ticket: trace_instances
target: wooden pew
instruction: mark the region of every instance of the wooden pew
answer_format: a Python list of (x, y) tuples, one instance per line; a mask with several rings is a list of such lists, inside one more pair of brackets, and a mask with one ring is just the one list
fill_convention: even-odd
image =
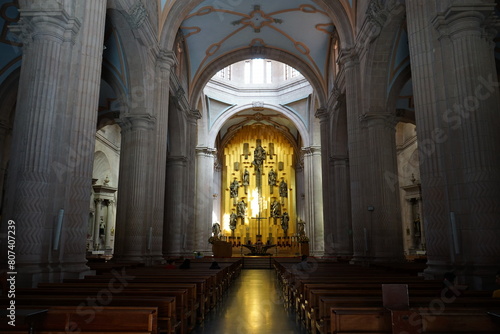
[[(123, 306), (156, 307), (158, 311), (157, 317), (159, 333), (175, 333), (175, 329), (180, 324), (176, 322), (176, 312), (175, 297), (149, 296), (128, 296), (116, 295), (106, 299), (104, 305), (96, 303), (90, 307), (97, 312), (104, 306)], [(80, 313), (90, 313), (81, 311), (82, 307), (93, 303), (88, 303), (92, 296), (80, 295), (60, 295), (55, 298), (54, 294), (48, 295), (20, 295), (16, 296), (16, 304), (18, 307), (49, 308), (56, 306), (75, 306)], [(1, 298), (3, 303), (5, 298)]]
[[(320, 297), (318, 312), (316, 319), (316, 329), (321, 333), (326, 333), (330, 326), (331, 309), (339, 309), (352, 308), (354, 309), (368, 307), (382, 307), (382, 298), (374, 297), (351, 296), (349, 297)], [(414, 297), (410, 299), (410, 307), (425, 309), (437, 305), (441, 305), (445, 311), (446, 310), (457, 308), (465, 308), (473, 306), (484, 310), (491, 309), (500, 309), (500, 300), (495, 300), (492, 298), (480, 297), (458, 298), (449, 303), (438, 304), (439, 300), (438, 298), (428, 297)]]
[(188, 297), (188, 289), (173, 288), (169, 289), (165, 287), (160, 290), (154, 288), (148, 289), (136, 289), (128, 287), (115, 294), (110, 295), (106, 289), (101, 287), (88, 287), (81, 285), (73, 288), (69, 288), (62, 283), (52, 283), (49, 287), (29, 289), (18, 289), (16, 297), (23, 296), (51, 296), (57, 300), (60, 296), (70, 295), (77, 296), (81, 296), (83, 300), (90, 304), (95, 303), (100, 307), (108, 301), (108, 295), (112, 298), (121, 296), (125, 299), (129, 297), (143, 298), (147, 299), (151, 297), (175, 298), (176, 311), (171, 323), (174, 328), (179, 328), (179, 333), (187, 333), (190, 327), (195, 327), (192, 323), (192, 312), (189, 308)]
[[(62, 306), (60, 307), (51, 307), (39, 324), (37, 324), (37, 333), (48, 334), (65, 334), (69, 332), (78, 332), (83, 334), (90, 333), (117, 334), (121, 333), (136, 334), (157, 334), (157, 309), (154, 307), (103, 307), (98, 313), (92, 308), (88, 308), (66, 307)], [(14, 327), (8, 325), (3, 320), (0, 325), (0, 329), (2, 333), (27, 333), (28, 328), (27, 325), (19, 323)]]
[(496, 323), (487, 313), (484, 309), (478, 308), (460, 308), (452, 307), (436, 312), (436, 309), (414, 308), (404, 312), (405, 316), (395, 320), (394, 314), (389, 310), (379, 307), (361, 307), (357, 308), (352, 307), (348, 308), (331, 308), (330, 333), (333, 334), (339, 334), (360, 332), (381, 333), (396, 333), (405, 332), (409, 334), (424, 333), (428, 334), (451, 333), (500, 333), (500, 324)]

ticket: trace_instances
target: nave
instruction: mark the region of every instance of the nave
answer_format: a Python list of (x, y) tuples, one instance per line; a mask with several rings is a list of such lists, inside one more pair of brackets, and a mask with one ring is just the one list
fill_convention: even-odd
[(196, 327), (192, 334), (232, 333), (239, 334), (250, 334), (254, 333), (263, 334), (306, 334), (307, 332), (303, 325), (297, 321), (294, 312), (286, 309), (278, 287), (274, 270), (264, 269), (243, 269), (240, 276), (229, 290), (223, 302), (206, 317), (204, 322)]
[[(357, 333), (397, 334), (478, 333), (500, 333), (500, 298), (492, 298), (492, 291), (474, 289), (464, 286), (445, 285), (440, 280), (425, 280), (416, 273), (422, 265), (410, 263), (362, 266), (311, 257), (299, 265), (299, 258), (269, 258), (272, 269), (245, 269), (246, 258), (218, 258), (216, 264), (211, 257), (190, 260), (188, 267), (177, 261), (171, 269), (164, 266), (150, 267), (112, 263), (91, 264), (97, 274), (81, 279), (68, 279), (61, 283), (41, 283), (35, 288), (16, 288), (15, 306), (12, 312), (17, 320), (14, 326), (1, 321), (0, 332), (21, 334), (33, 329), (34, 333), (61, 334), (70, 332), (112, 334), (201, 334), (224, 333), (334, 334)], [(0, 305), (7, 305), (8, 299), (5, 289), (0, 298)]]

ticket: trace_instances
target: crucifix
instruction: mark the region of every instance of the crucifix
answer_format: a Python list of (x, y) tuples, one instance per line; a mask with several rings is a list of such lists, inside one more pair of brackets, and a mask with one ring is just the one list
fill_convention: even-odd
[(256, 242), (259, 243), (263, 242), (262, 241), (261, 228), (261, 220), (266, 219), (268, 218), (264, 217), (260, 217), (260, 211), (257, 217), (251, 217), (251, 219), (254, 219), (258, 221), (258, 229), (257, 238)]

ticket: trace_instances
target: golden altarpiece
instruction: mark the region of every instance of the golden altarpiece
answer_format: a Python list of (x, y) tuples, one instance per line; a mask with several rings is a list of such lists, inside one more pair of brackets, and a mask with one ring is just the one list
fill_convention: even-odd
[(296, 186), (295, 169), (296, 157), (294, 145), (291, 141), (292, 136), (286, 136), (271, 126), (260, 124), (253, 124), (242, 128), (233, 135), (224, 146), (223, 180), (222, 185), (223, 191), (221, 232), (224, 238), (235, 246), (260, 244), (267, 245), (276, 245), (280, 252), (285, 251), (291, 244), (296, 235)]

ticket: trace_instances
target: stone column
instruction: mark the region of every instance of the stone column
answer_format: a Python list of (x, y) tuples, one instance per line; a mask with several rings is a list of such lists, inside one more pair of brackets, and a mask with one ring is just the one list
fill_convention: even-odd
[(93, 250), (99, 250), (100, 246), (100, 234), (99, 236), (100, 223), (102, 215), (102, 210), (103, 200), (101, 199), (96, 199), (94, 200), (96, 209), (96, 213), (94, 221), (93, 238)]
[(183, 156), (170, 156), (167, 160), (167, 165), (166, 182), (168, 186), (165, 197), (165, 222), (163, 232), (163, 256), (177, 256), (182, 255), (184, 240), (188, 237), (183, 230), (183, 212), (186, 204), (183, 201), (183, 191), (185, 186), (184, 171), (187, 166), (187, 158)]
[(500, 214), (496, 208), (500, 200), (500, 150), (497, 144), (500, 140), (498, 111), (499, 93), (493, 48), (498, 20), (494, 14), (495, 1), (462, 1), (459, 6), (444, 6), (431, 0), (421, 1), (408, 1), (408, 27), (417, 120), (417, 126), (421, 165), (423, 211), (427, 241), (428, 264), (427, 273), (434, 276), (451, 269), (456, 270), (463, 281), (477, 288), (490, 288), (496, 265), (500, 260), (500, 245), (497, 241), (500, 236)]
[(347, 134), (348, 138), (349, 166), (350, 182), (352, 229), (353, 251), (353, 262), (362, 261), (367, 256), (366, 252), (365, 231), (367, 222), (369, 223), (370, 218), (367, 209), (369, 205), (365, 197), (366, 190), (363, 183), (363, 174), (366, 173), (366, 163), (364, 155), (366, 154), (367, 141), (361, 129), (360, 118), (362, 114), (362, 102), (360, 68), (358, 56), (354, 49), (342, 49), (339, 57), (339, 61), (345, 73), (346, 91)]
[(322, 179), (321, 170), (321, 148), (317, 147), (309, 147), (304, 149), (304, 174), (305, 182), (306, 216), (305, 220), (306, 224), (306, 233), (310, 240), (310, 245), (311, 255), (318, 256), (324, 255), (324, 232), (323, 209)]
[(108, 249), (113, 248), (113, 243), (111, 239), (112, 235), (112, 230), (115, 224), (113, 217), (113, 214), (114, 202), (108, 199), (107, 204), (107, 217), (106, 221), (105, 238), (105, 248)]
[(154, 193), (153, 200), (153, 206), (152, 225), (153, 231), (151, 243), (151, 253), (153, 262), (159, 262), (163, 257), (162, 251), (163, 247), (164, 214), (166, 183), (167, 140), (169, 105), (169, 97), (170, 73), (177, 62), (175, 55), (172, 51), (161, 51), (157, 59), (156, 86), (156, 108), (155, 112), (157, 119), (157, 125), (155, 129), (155, 154), (154, 152), (155, 162), (154, 181), (152, 184)]
[[(143, 261), (149, 256), (148, 243), (149, 232), (151, 225), (151, 204), (149, 200), (151, 171), (152, 155), (152, 137), (155, 120), (152, 115), (133, 115), (125, 116), (119, 120), (122, 130), (122, 139), (120, 163), (119, 182), (121, 191), (118, 197), (115, 252), (115, 258), (124, 261)], [(153, 230), (153, 234), (157, 232)]]
[[(349, 164), (347, 156), (332, 155), (329, 160), (330, 168), (332, 171), (331, 201), (333, 216), (332, 218), (333, 222), (332, 236), (333, 255), (349, 257), (353, 255), (352, 240), (351, 202), (350, 187)], [(328, 242), (328, 238), (325, 238), (326, 242)]]
[(332, 182), (333, 172), (330, 168), (329, 162), (331, 137), (330, 120), (331, 122), (330, 113), (325, 107), (317, 110), (315, 115), (320, 121), (321, 150), (322, 164), (323, 194), (323, 198), (324, 230), (325, 240), (324, 242), (326, 255), (334, 255), (334, 246), (333, 241), (335, 237), (335, 224), (337, 223), (334, 217), (334, 213), (332, 203), (332, 198), (331, 194), (334, 188)]
[(89, 187), (91, 183), (93, 168), (98, 104), (99, 100), (106, 11), (106, 3), (99, 0), (89, 0), (81, 4), (85, 12), (78, 41), (78, 61), (72, 64), (78, 76), (72, 78), (71, 73), (66, 73), (70, 80), (74, 80), (75, 96), (65, 104), (67, 121), (63, 127), (68, 129), (68, 140), (63, 139), (61, 144), (69, 146), (62, 148), (55, 162), (61, 162), (67, 171), (65, 184), (70, 184), (70, 188), (60, 190), (66, 199), (63, 235), (64, 247), (61, 256), (63, 264), (63, 271), (72, 272), (82, 271), (86, 266), (85, 241), (86, 237), (85, 228), (88, 217)]
[(386, 176), (397, 175), (397, 166), (395, 136), (395, 123), (393, 115), (379, 111), (364, 114), (361, 119), (362, 125), (365, 129), (365, 134), (369, 144), (366, 149), (366, 156), (365, 165), (370, 167), (365, 174), (364, 186), (368, 206), (364, 209), (369, 212), (369, 220), (365, 226), (368, 232), (369, 240), (368, 256), (374, 261), (403, 261), (403, 245), (402, 226), (400, 209), (399, 186), (392, 183), (392, 178)]
[(6, 140), (9, 134), (9, 126), (7, 122), (3, 120), (0, 120), (0, 203), (4, 202), (3, 201), (3, 193), (2, 189), (4, 189), (4, 181), (6, 170), (7, 165), (7, 161), (4, 161), (4, 157), (8, 156), (10, 150), (7, 143), (11, 142)]
[(208, 240), (211, 235), (211, 231), (213, 216), (213, 196), (214, 191), (213, 187), (214, 169), (214, 164), (216, 151), (214, 148), (202, 147), (198, 147), (196, 150), (197, 157), (196, 162), (196, 198), (195, 203), (196, 209), (195, 232), (195, 251), (210, 252), (211, 250), (211, 246), (208, 242)]
[[(19, 83), (20, 87), (13, 133), (13, 142), (9, 173), (4, 214), (2, 218), (16, 221), (16, 241), (17, 287), (34, 284), (39, 280), (45, 279), (42, 273), (49, 272), (48, 266), (52, 259), (52, 235), (61, 205), (54, 204), (54, 187), (59, 183), (53, 172), (53, 161), (60, 157), (55, 155), (60, 142), (57, 130), (58, 118), (63, 112), (64, 108), (59, 101), (66, 101), (68, 83), (63, 79), (68, 71), (68, 60), (71, 56), (74, 39), (81, 25), (77, 19), (60, 7), (47, 9), (43, 3), (35, 3), (22, 10), (20, 22), (10, 30), (19, 33), (23, 43), (23, 62)], [(82, 241), (81, 260), (85, 253), (85, 229), (82, 228)], [(88, 183), (86, 190), (87, 198), (85, 211), (88, 215)], [(2, 259), (8, 254), (2, 249)], [(59, 261), (58, 256), (54, 256), (54, 261)]]

